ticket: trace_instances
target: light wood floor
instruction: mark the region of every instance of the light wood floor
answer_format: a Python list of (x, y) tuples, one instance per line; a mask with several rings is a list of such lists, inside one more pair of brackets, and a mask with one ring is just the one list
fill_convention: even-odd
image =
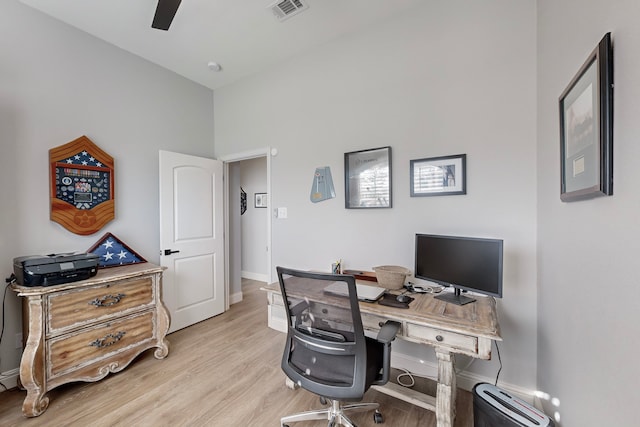
[[(50, 402), (48, 410), (40, 417), (28, 419), (21, 414), (21, 406), (26, 392), (15, 389), (0, 394), (0, 426), (228, 426), (279, 426), (279, 418), (284, 415), (321, 407), (317, 397), (303, 390), (289, 390), (284, 383), (284, 376), (279, 366), (284, 344), (284, 335), (267, 327), (266, 294), (259, 290), (260, 282), (247, 280), (243, 282), (244, 301), (232, 306), (229, 312), (168, 335), (171, 351), (165, 360), (155, 360), (152, 349), (144, 353), (123, 371), (95, 383), (76, 383), (62, 386), (49, 392)], [(380, 402), (387, 427), (436, 427), (435, 414), (370, 389), (363, 400)], [(473, 427), (471, 393), (458, 390), (456, 427)], [(371, 413), (353, 414), (353, 420), (361, 427), (375, 427)], [(326, 426), (326, 421), (295, 423), (291, 426), (303, 427)], [(416, 386), (431, 388), (433, 383), (424, 381)]]

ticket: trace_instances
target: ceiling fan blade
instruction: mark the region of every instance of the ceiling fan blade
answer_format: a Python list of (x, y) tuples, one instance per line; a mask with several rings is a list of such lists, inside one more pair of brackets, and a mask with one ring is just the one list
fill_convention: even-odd
[(182, 0), (158, 0), (158, 3), (152, 24), (152, 28), (163, 30), (168, 30), (173, 20), (179, 6)]

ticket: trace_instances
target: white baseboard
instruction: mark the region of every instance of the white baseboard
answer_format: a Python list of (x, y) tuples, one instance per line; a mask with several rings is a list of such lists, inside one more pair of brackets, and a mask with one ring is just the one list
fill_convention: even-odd
[[(0, 383), (6, 387), (6, 389), (11, 389), (17, 387), (17, 383), (19, 375), (19, 367), (5, 372), (0, 373)], [(5, 391), (4, 388), (0, 387), (0, 392)]]
[[(392, 351), (391, 366), (398, 369), (404, 369), (421, 376), (426, 376), (436, 381), (438, 371), (436, 363), (427, 362), (408, 355)], [(484, 382), (493, 384), (495, 379), (481, 376), (470, 372), (464, 371), (457, 374), (456, 379), (458, 388), (471, 392), (474, 386), (478, 383)], [(535, 391), (526, 389), (518, 386), (501, 381), (498, 386), (505, 391), (514, 395), (528, 403), (533, 405), (537, 399), (535, 399)]]
[(437, 365), (432, 363), (423, 361), (411, 356), (394, 351), (392, 351), (391, 358), (391, 367), (399, 369), (403, 369), (421, 376), (425, 376), (434, 380), (437, 380)]
[(263, 274), (244, 271), (241, 271), (241, 277), (243, 278), (260, 281), (265, 283), (269, 280), (267, 274)]
[(243, 293), (241, 292), (236, 292), (238, 293), (230, 294), (229, 297), (229, 305), (232, 305), (241, 302), (243, 299)]

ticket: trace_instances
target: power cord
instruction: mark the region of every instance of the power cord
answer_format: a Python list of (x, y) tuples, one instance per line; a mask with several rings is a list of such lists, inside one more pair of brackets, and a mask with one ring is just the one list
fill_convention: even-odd
[(494, 385), (497, 386), (499, 376), (501, 372), (502, 368), (502, 363), (499, 349), (498, 342), (494, 340), (496, 348), (499, 362), (499, 367), (498, 371), (496, 375), (496, 379)]
[[(423, 378), (432, 380), (437, 381), (435, 377), (423, 375), (415, 374), (404, 368), (396, 368), (399, 370), (404, 371), (396, 377), (397, 384), (409, 388), (415, 385), (415, 378)], [(462, 372), (466, 371), (473, 363), (476, 359), (471, 357), (469, 361), (465, 366), (465, 367), (459, 370), (456, 370), (456, 375), (458, 375)], [(400, 379), (405, 377), (409, 377), (409, 382), (404, 384), (402, 379)]]
[[(0, 330), (0, 348), (2, 348), (2, 337), (4, 337), (5, 314), (7, 311), (6, 307), (7, 297), (7, 290), (9, 290), (9, 285), (16, 282), (16, 275), (11, 272), (11, 275), (5, 279), (6, 284), (4, 288), (4, 293), (2, 299), (2, 327)], [(8, 390), (2, 381), (0, 381), (0, 385), (6, 392)], [(0, 367), (2, 366), (1, 359), (0, 360)], [(2, 372), (0, 370), (0, 375)]]
[[(0, 348), (1, 348), (5, 327), (6, 300), (7, 291), (12, 283), (16, 282), (16, 278), (14, 274), (11, 274), (11, 276), (5, 279), (6, 281), (5, 289), (3, 294), (2, 311), (2, 326), (0, 330)], [(7, 391), (8, 389), (0, 380), (0, 385), (4, 390), (2, 391)], [(0, 365), (1, 368), (1, 362)]]
[[(399, 370), (404, 371), (396, 377), (397, 384), (409, 388), (415, 386), (415, 378), (424, 378), (428, 379), (435, 380), (435, 378), (428, 376), (412, 373), (408, 370), (404, 368), (396, 368)], [(404, 377), (409, 377), (410, 382), (405, 383), (400, 379)]]

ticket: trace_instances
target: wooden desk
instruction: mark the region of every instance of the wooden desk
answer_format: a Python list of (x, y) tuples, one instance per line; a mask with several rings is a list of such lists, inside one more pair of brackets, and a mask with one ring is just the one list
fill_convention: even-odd
[(121, 371), (140, 353), (150, 348), (155, 348), (154, 356), (160, 360), (168, 355), (169, 344), (165, 337), (169, 327), (170, 319), (161, 297), (162, 285), (162, 267), (147, 263), (98, 270), (97, 276), (82, 281), (46, 287), (28, 287), (12, 284), (13, 290), (23, 297), (23, 335), (26, 339), (20, 367), (20, 383), (28, 391), (23, 406), (23, 414), (28, 417), (38, 416), (46, 410), (49, 402), (46, 393), (57, 386), (74, 381), (97, 381), (109, 374)]
[[(496, 310), (495, 299), (486, 297), (478, 297), (475, 303), (459, 306), (435, 299), (432, 294), (415, 294), (409, 309), (394, 308), (373, 303), (360, 302), (360, 310), (365, 331), (376, 333), (387, 320), (398, 321), (402, 326), (397, 336), (402, 339), (434, 347), (438, 363), (437, 391), (435, 398), (392, 383), (382, 386), (373, 386), (376, 390), (436, 412), (437, 427), (452, 427), (455, 416), (456, 378), (454, 367), (454, 354), (458, 353), (481, 359), (491, 359), (492, 340), (501, 340)], [(272, 328), (286, 333), (287, 324), (278, 282), (262, 288), (268, 292), (268, 324)]]

